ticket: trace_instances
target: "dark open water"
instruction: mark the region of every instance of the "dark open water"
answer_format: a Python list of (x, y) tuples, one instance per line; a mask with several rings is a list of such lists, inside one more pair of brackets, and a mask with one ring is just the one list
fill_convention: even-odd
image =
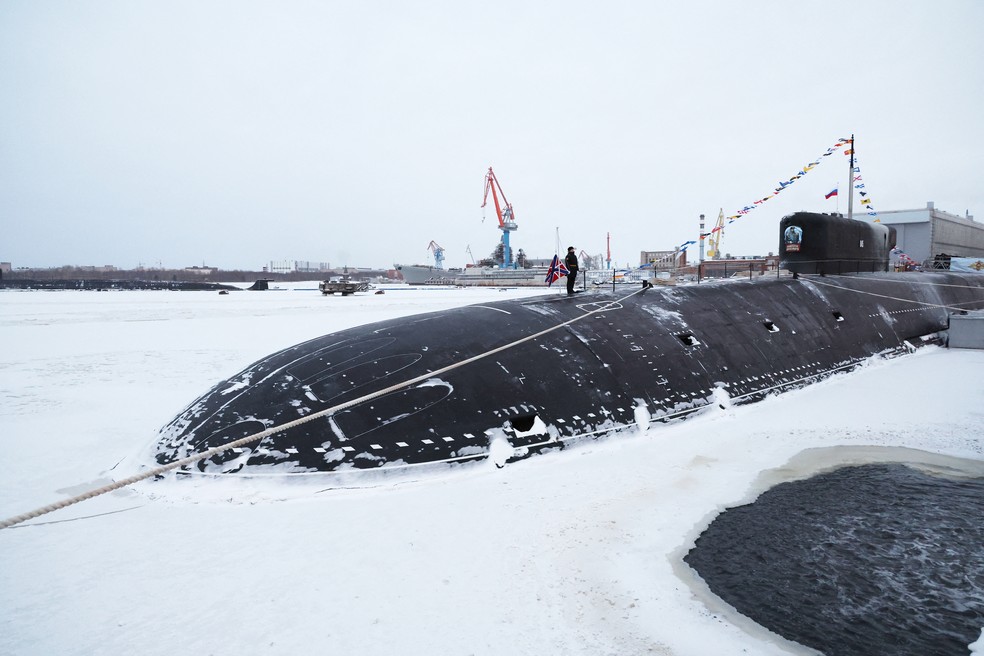
[(880, 464), (844, 468), (806, 480), (781, 484), (761, 495), (753, 504), (729, 509), (714, 520), (685, 558), (716, 594), (743, 614), (780, 635), (833, 656), (900, 656), (969, 655), (968, 645), (978, 639), (984, 626), (984, 478), (950, 478), (930, 475), (904, 465)]

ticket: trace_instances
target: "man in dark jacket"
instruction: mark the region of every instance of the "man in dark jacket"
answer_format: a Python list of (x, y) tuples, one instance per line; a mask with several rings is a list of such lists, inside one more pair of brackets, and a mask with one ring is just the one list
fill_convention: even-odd
[(578, 260), (573, 246), (569, 246), (565, 260), (565, 264), (569, 272), (567, 276), (567, 293), (570, 295), (575, 293), (574, 290), (575, 282), (579, 268), (578, 264)]

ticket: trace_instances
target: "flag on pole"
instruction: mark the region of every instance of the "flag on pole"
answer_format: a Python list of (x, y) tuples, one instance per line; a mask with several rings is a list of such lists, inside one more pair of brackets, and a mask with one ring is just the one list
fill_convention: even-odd
[(834, 196), (838, 196), (838, 188), (835, 187), (833, 190), (826, 194), (825, 195), (825, 199), (829, 199)]
[(545, 282), (550, 286), (561, 277), (569, 274), (569, 271), (563, 261), (560, 261), (558, 255), (555, 254), (548, 270)]

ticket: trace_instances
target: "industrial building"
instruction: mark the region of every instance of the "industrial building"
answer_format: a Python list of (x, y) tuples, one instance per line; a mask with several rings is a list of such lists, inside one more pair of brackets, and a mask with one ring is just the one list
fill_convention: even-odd
[(896, 247), (917, 262), (923, 263), (942, 253), (954, 257), (984, 257), (984, 224), (975, 221), (968, 211), (963, 217), (936, 209), (933, 202), (928, 202), (926, 208), (910, 210), (884, 211), (878, 212), (878, 217), (883, 225), (895, 228), (897, 234)]
[(651, 265), (654, 271), (673, 271), (687, 266), (687, 251), (663, 250), (665, 251), (641, 251), (640, 258), (640, 266), (646, 266)]
[(268, 267), (264, 267), (264, 272), (286, 274), (297, 272), (306, 273), (324, 273), (330, 270), (328, 262), (319, 262), (288, 260), (282, 260), (280, 261), (271, 261)]

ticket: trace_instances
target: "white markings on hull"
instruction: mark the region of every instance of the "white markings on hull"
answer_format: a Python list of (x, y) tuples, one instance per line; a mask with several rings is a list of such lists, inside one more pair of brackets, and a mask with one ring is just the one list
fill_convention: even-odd
[(480, 308), (497, 311), (509, 315), (513, 314), (512, 313), (502, 309), (488, 306), (480, 305), (474, 305), (469, 307)]

